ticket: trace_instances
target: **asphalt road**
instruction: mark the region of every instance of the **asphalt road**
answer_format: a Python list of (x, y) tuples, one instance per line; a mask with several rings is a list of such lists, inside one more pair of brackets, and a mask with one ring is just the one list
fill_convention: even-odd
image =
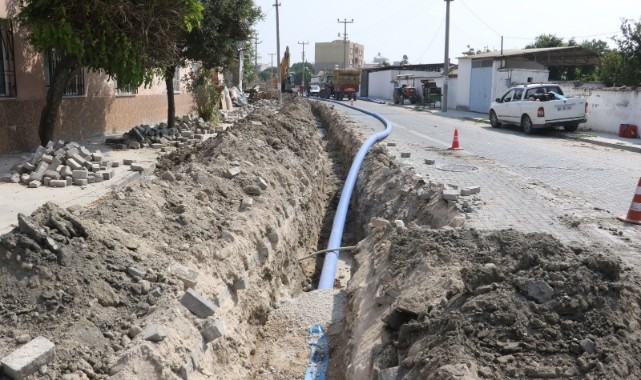
[[(556, 132), (543, 132), (529, 137), (515, 127), (495, 129), (488, 124), (441, 116), (402, 107), (360, 101), (356, 106), (381, 114), (393, 123), (393, 132), (382, 144), (396, 143), (388, 148), (404, 166), (415, 168), (416, 172), (433, 180), (462, 187), (481, 186), (480, 205), (465, 224), (469, 227), (483, 229), (513, 228), (525, 232), (547, 232), (566, 242), (600, 243), (617, 246), (641, 239), (641, 226), (620, 223), (614, 216), (626, 214), (641, 174), (641, 157), (638, 153), (610, 147), (599, 146), (573, 139), (566, 139)], [(349, 114), (365, 135), (382, 129), (382, 125), (373, 118), (338, 105), (337, 110)], [(461, 150), (450, 150), (455, 128), (458, 132)], [(425, 159), (436, 160), (434, 165), (426, 165)], [(411, 153), (410, 158), (401, 158), (401, 153)]]

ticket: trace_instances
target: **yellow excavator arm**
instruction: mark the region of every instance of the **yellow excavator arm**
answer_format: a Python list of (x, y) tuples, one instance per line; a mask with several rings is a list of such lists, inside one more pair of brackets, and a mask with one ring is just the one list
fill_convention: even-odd
[(281, 83), (284, 83), (288, 69), (289, 69), (290, 59), (289, 47), (287, 46), (282, 60), (281, 62), (280, 73)]

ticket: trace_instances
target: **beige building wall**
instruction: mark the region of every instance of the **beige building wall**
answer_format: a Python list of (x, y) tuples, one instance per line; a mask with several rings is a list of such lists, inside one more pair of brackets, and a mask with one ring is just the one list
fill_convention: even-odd
[[(136, 94), (121, 94), (116, 91), (116, 83), (104, 74), (84, 70), (84, 94), (79, 96), (65, 96), (61, 108), (61, 117), (54, 130), (54, 140), (76, 140), (95, 135), (105, 134), (122, 133), (141, 123), (154, 124), (167, 120), (167, 97), (164, 79), (156, 78), (149, 88), (139, 87)], [(21, 29), (13, 22), (13, 39), (14, 45), (13, 58), (15, 62), (15, 95), (7, 97), (0, 96), (0, 154), (23, 151), (31, 151), (39, 145), (38, 130), (39, 119), (46, 100), (47, 87), (45, 81), (44, 59), (42, 54), (36, 51), (29, 45), (25, 31)], [(176, 116), (192, 112), (193, 101), (181, 82), (179, 92), (175, 94)], [(18, 3), (12, 0), (0, 0), (0, 21), (5, 20), (16, 13), (8, 5)], [(189, 71), (183, 68), (178, 70), (181, 77)]]
[(344, 64), (348, 67), (362, 68), (364, 64), (364, 46), (348, 40), (346, 44), (343, 40), (336, 40), (331, 42), (321, 42), (315, 44), (315, 57), (314, 64), (316, 72), (323, 70), (330, 70), (336, 68), (343, 68)]

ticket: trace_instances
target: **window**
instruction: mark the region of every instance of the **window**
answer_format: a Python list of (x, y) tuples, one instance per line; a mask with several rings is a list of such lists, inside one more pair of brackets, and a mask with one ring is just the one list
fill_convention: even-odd
[(509, 102), (511, 101), (514, 94), (514, 90), (510, 90), (509, 92), (504, 95), (501, 99), (501, 102), (506, 103), (504, 102)]
[(514, 100), (521, 100), (523, 95), (524, 89), (516, 89), (514, 93), (513, 101)]
[(115, 90), (116, 96), (130, 96), (134, 95), (138, 93), (138, 88), (134, 88), (131, 86), (119, 86), (117, 81), (115, 81)]
[[(79, 67), (74, 70), (71, 78), (64, 92), (64, 96), (80, 96), (84, 95), (84, 77), (82, 67)], [(57, 64), (62, 58), (54, 51), (44, 53), (45, 71), (45, 83), (46, 87), (50, 87), (52, 78)]]
[(180, 70), (177, 66), (175, 69), (173, 80), (173, 92), (176, 93), (180, 93)]
[(0, 97), (16, 97), (16, 79), (14, 55), (13, 34), (12, 22), (9, 20), (4, 20), (0, 19)]

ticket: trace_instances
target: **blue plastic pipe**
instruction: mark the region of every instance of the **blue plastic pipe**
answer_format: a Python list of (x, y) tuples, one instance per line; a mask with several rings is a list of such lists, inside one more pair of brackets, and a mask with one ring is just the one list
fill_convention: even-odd
[[(336, 212), (327, 248), (329, 250), (341, 247), (342, 237), (344, 229), (347, 212), (357, 176), (363, 161), (369, 149), (377, 142), (384, 139), (391, 133), (392, 127), (390, 122), (385, 117), (369, 111), (340, 102), (328, 100), (333, 103), (339, 104), (375, 117), (385, 125), (386, 129), (369, 137), (361, 147), (354, 159), (347, 177), (339, 202)], [(326, 253), (319, 283), (318, 289), (331, 289), (334, 287), (339, 251), (336, 250)]]

